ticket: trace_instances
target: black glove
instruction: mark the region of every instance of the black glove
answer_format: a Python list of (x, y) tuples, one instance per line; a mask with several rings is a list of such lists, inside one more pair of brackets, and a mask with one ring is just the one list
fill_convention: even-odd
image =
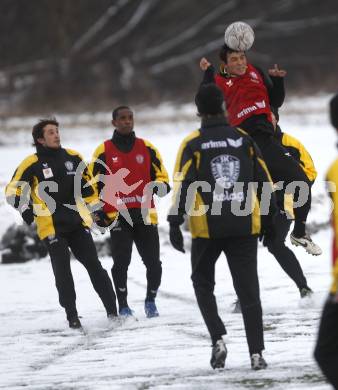
[(109, 226), (111, 221), (109, 219), (106, 214), (103, 210), (97, 210), (92, 213), (92, 217), (94, 222), (100, 227), (101, 227), (105, 228)]
[(175, 249), (183, 253), (185, 253), (184, 246), (184, 241), (182, 233), (179, 225), (177, 224), (170, 224), (169, 234), (170, 240), (171, 243), (174, 248)]
[(24, 221), (27, 225), (31, 225), (34, 221), (34, 216), (32, 208), (28, 205), (23, 205), (20, 211), (22, 217)]

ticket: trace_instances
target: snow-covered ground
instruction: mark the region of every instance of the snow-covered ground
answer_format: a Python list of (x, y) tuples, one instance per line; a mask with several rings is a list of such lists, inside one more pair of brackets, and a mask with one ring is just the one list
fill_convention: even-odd
[[(266, 348), (265, 355), (269, 368), (261, 372), (251, 372), (241, 315), (230, 313), (235, 296), (225, 258), (221, 257), (217, 265), (216, 291), (220, 313), (228, 329), (226, 340), (229, 351), (225, 370), (214, 372), (209, 365), (211, 348), (207, 332), (197, 307), (190, 279), (190, 267), (189, 252), (184, 255), (173, 250), (169, 244), (165, 219), (170, 200), (168, 196), (159, 202), (163, 280), (158, 298), (159, 318), (146, 319), (143, 310), (145, 291), (145, 269), (135, 249), (129, 273), (129, 300), (138, 320), (120, 324), (109, 323), (84, 269), (78, 262), (72, 261), (72, 267), (76, 286), (78, 307), (84, 327), (84, 333), (68, 329), (62, 310), (59, 306), (50, 263), (47, 259), (22, 264), (0, 265), (0, 389), (138, 389), (286, 389), (329, 389), (312, 356), (321, 308), (330, 284), (330, 257), (331, 233), (329, 229), (320, 230), (313, 238), (322, 246), (323, 256), (311, 257), (301, 249), (295, 249), (311, 287), (316, 292), (311, 299), (300, 300), (297, 288), (263, 247), (259, 247), (259, 270), (264, 318)], [(301, 140), (311, 153), (319, 172), (318, 180), (314, 187), (314, 205), (308, 221), (325, 222), (329, 217), (329, 202), (324, 196), (323, 177), (328, 166), (335, 156), (336, 137), (328, 122), (327, 107), (329, 96), (305, 100), (295, 98), (287, 102), (281, 116), (281, 127)], [(179, 110), (169, 106), (162, 106), (155, 110), (147, 109), (137, 112), (135, 130), (139, 136), (149, 139), (160, 150), (168, 171), (172, 172), (177, 149), (184, 136), (198, 127), (199, 120), (194, 115), (194, 106), (185, 106)], [(3, 190), (18, 163), (33, 150), (30, 144), (30, 126), (17, 120), (12, 121), (15, 130), (0, 133), (0, 192), (0, 237), (12, 222), (20, 223), (20, 218), (4, 203)], [(80, 126), (60, 128), (64, 146), (77, 149), (89, 160), (95, 147), (111, 134), (109, 115), (101, 116), (107, 120), (106, 129), (99, 129), (93, 125), (85, 126), (83, 117)], [(111, 258), (102, 258), (103, 265), (109, 271), (112, 265)], [(188, 248), (190, 238), (186, 235), (185, 240)], [(64, 123), (72, 122), (65, 117)]]

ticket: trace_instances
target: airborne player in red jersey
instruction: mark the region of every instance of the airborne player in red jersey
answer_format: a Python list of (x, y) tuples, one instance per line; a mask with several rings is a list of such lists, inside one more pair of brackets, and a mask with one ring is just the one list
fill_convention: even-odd
[[(280, 107), (284, 100), (284, 85), (283, 81), (286, 74), (284, 70), (279, 69), (277, 65), (269, 71), (269, 77), (248, 62), (245, 52), (232, 50), (224, 44), (219, 53), (221, 61), (220, 73), (215, 74), (214, 68), (206, 58), (200, 59), (200, 67), (204, 72), (203, 83), (215, 82), (222, 90), (227, 109), (229, 123), (246, 131), (254, 140), (261, 150), (262, 154), (273, 179), (274, 183), (283, 182), (286, 192), (294, 193), (294, 199), (299, 205), (294, 208), (295, 222), (293, 231), (290, 236), (292, 244), (304, 247), (308, 253), (319, 256), (322, 252), (319, 246), (315, 244), (307, 234), (305, 229), (307, 216), (311, 207), (311, 193), (309, 180), (302, 169), (274, 135), (270, 106)], [(295, 191), (291, 187), (293, 182), (301, 182), (301, 187)]]

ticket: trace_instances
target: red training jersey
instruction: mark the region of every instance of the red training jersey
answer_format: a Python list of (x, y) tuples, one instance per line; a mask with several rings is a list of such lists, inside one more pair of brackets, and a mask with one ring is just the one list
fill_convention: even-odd
[(136, 137), (135, 143), (131, 151), (126, 153), (121, 151), (115, 146), (111, 140), (107, 140), (104, 144), (105, 150), (105, 160), (107, 167), (107, 171), (105, 177), (105, 185), (103, 189), (103, 200), (105, 204), (103, 209), (106, 213), (118, 211), (127, 208), (155, 208), (151, 194), (145, 192), (146, 185), (151, 182), (150, 169), (151, 160), (149, 152), (143, 140)]
[(222, 89), (228, 114), (228, 120), (231, 126), (237, 126), (242, 122), (253, 115), (266, 114), (269, 121), (271, 122), (271, 112), (268, 91), (262, 76), (256, 68), (250, 64), (248, 64), (245, 74), (241, 76), (234, 76), (224, 77), (219, 74), (215, 75), (215, 83)]

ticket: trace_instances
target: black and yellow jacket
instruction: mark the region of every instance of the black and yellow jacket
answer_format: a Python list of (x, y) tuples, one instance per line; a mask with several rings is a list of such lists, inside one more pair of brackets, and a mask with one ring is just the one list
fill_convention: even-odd
[(286, 148), (294, 159), (298, 162), (304, 171), (310, 182), (314, 182), (317, 176), (317, 172), (310, 154), (309, 153), (304, 146), (299, 140), (292, 136), (284, 132), (282, 132), (279, 126), (277, 126), (276, 135), (280, 140), (284, 148)]
[[(161, 156), (159, 152), (149, 141), (142, 139), (145, 144), (150, 157), (150, 178), (152, 182), (161, 183), (166, 187), (167, 194), (170, 190), (169, 179), (167, 171), (163, 164)], [(104, 186), (104, 181), (99, 180), (100, 175), (104, 175), (107, 174), (105, 164), (106, 166), (106, 157), (105, 144), (104, 142), (98, 146), (94, 152), (90, 165), (90, 169), (93, 175), (97, 192), (100, 194)], [(131, 151), (134, 146), (136, 138), (135, 133), (133, 132), (127, 135), (120, 134), (116, 129), (110, 141), (123, 153), (127, 153)], [(143, 223), (143, 218), (140, 209), (128, 209), (128, 211), (133, 223)], [(146, 219), (148, 224), (158, 224), (158, 216), (155, 208), (148, 209)], [(118, 212), (109, 212), (107, 214), (110, 219), (113, 220), (118, 216)]]
[[(277, 124), (276, 132), (276, 136), (280, 141), (283, 146), (290, 154), (299, 164), (305, 173), (308, 178), (310, 183), (313, 184), (317, 176), (317, 172), (313, 161), (310, 154), (299, 140), (292, 136), (282, 131)], [(285, 209), (290, 217), (293, 217), (293, 200), (291, 195), (284, 195), (283, 190), (276, 192), (278, 203), (281, 209)], [(283, 202), (283, 195), (285, 200)]]
[[(260, 199), (259, 192), (252, 189), (248, 190), (248, 183), (255, 182), (261, 184), (266, 182), (272, 192), (272, 183), (269, 173), (257, 147), (250, 136), (238, 129), (229, 126), (224, 118), (220, 117), (203, 119), (201, 128), (185, 138), (179, 150), (174, 171), (174, 188), (173, 205), (168, 216), (169, 224), (182, 224), (184, 214), (189, 214), (189, 223), (192, 237), (211, 238), (218, 238), (236, 236), (258, 235), (261, 231)], [(272, 220), (271, 211), (275, 211), (275, 200), (272, 194), (273, 205), (270, 209), (270, 213), (266, 218)], [(246, 212), (238, 213), (233, 207), (241, 210), (245, 208)], [(245, 183), (241, 188), (240, 183)], [(194, 192), (193, 187), (198, 190)]]
[[(74, 230), (81, 225), (88, 226), (91, 222), (90, 214), (85, 204), (95, 204), (99, 202), (96, 190), (90, 183), (92, 177), (81, 156), (78, 152), (65, 148), (54, 149), (38, 146), (36, 153), (29, 156), (19, 165), (5, 191), (7, 202), (20, 211), (23, 205), (31, 207), (34, 211), (34, 217), (37, 227), (37, 232), (40, 239), (60, 233)], [(75, 172), (79, 166), (79, 173)]]
[(332, 272), (333, 276), (333, 281), (330, 292), (333, 294), (338, 294), (338, 190), (338, 159), (336, 159), (331, 166), (328, 171), (326, 177), (328, 184), (329, 193), (333, 201), (334, 206), (331, 219), (332, 223), (334, 236), (333, 237), (333, 252), (332, 256), (333, 264)]

